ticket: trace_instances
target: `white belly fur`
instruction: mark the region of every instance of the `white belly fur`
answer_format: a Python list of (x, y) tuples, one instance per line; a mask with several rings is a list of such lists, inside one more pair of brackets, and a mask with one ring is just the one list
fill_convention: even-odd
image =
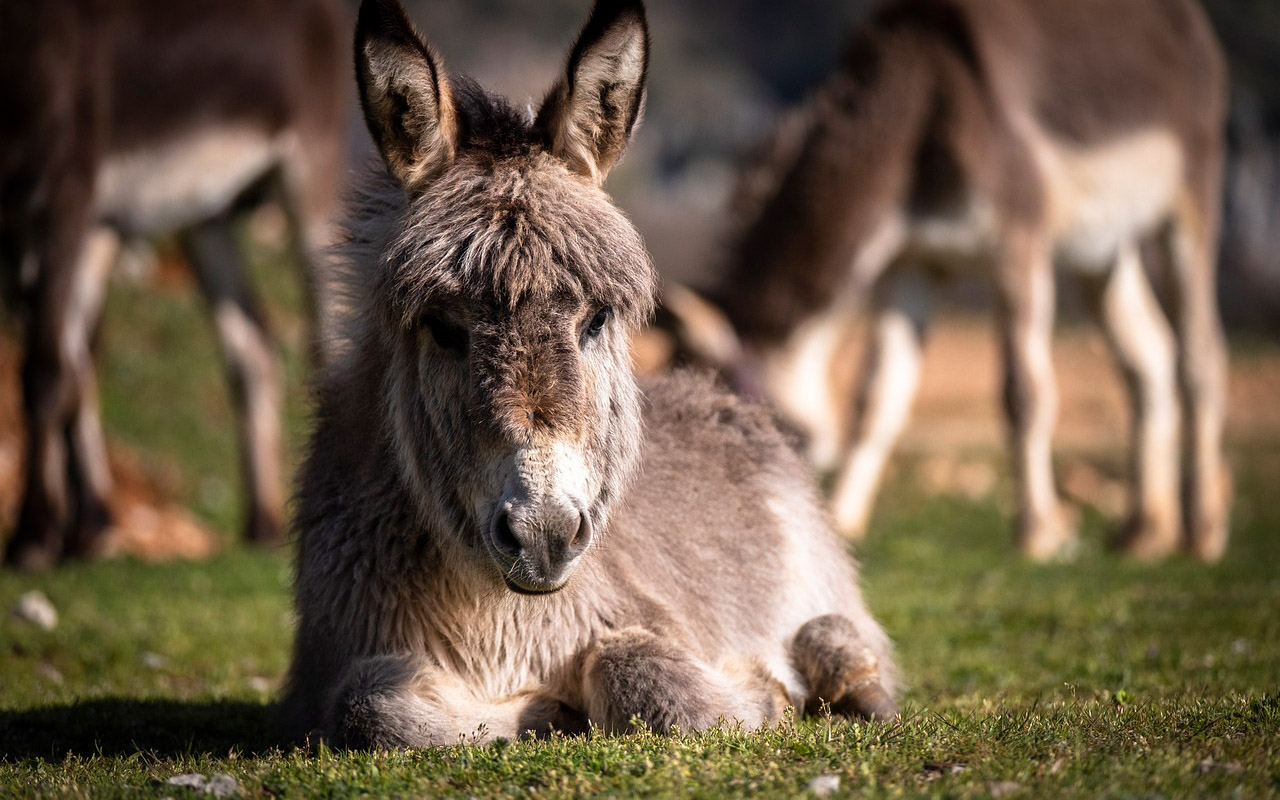
[(235, 198), (279, 160), (284, 146), (281, 137), (270, 137), (261, 131), (246, 127), (220, 129), (212, 128), (151, 148), (115, 154), (106, 160), (99, 173), (96, 192), (99, 217), (128, 235), (150, 235), (174, 229), (225, 210)]
[(1049, 204), (1051, 229), (1055, 242), (1055, 259), (1062, 268), (1082, 272), (1101, 272), (1110, 268), (1120, 248), (1150, 232), (1171, 214), (1184, 168), (1184, 154), (1176, 137), (1168, 130), (1150, 129), (1119, 138), (1101, 146), (1084, 149), (1054, 141), (1042, 134), (1033, 138), (1033, 147), (1045, 178)]

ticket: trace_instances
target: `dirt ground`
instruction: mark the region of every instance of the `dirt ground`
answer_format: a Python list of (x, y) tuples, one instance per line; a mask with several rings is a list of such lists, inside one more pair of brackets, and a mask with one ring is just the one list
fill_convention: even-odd
[[(922, 383), (913, 418), (901, 445), (904, 450), (923, 453), (1002, 447), (1004, 432), (999, 402), (1000, 375), (994, 326), (982, 318), (942, 319), (931, 331), (927, 347)], [(1054, 363), (1057, 370), (1061, 407), (1055, 441), (1060, 451), (1112, 451), (1125, 440), (1129, 426), (1126, 393), (1101, 334), (1087, 325), (1078, 325), (1059, 331), (1054, 340)], [(1280, 442), (1280, 353), (1270, 350), (1265, 353), (1238, 355), (1232, 359), (1227, 434), (1228, 444)]]

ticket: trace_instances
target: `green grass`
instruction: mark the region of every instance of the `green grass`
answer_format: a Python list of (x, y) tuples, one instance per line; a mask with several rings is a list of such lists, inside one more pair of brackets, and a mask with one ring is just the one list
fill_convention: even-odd
[[(1271, 514), (1240, 525), (1227, 560), (1211, 568), (1181, 560), (1151, 568), (1106, 556), (1087, 543), (1077, 563), (1029, 566), (1010, 554), (1004, 521), (994, 507), (918, 497), (901, 485), (891, 491), (863, 559), (868, 600), (899, 643), (901, 662), (909, 678), (903, 723), (863, 725), (821, 719), (796, 721), (757, 735), (731, 731), (670, 738), (647, 735), (514, 743), (483, 749), (457, 747), (422, 753), (337, 754), (277, 748), (268, 701), (287, 663), (289, 633), (288, 569), (285, 556), (233, 549), (208, 562), (149, 566), (127, 561), (74, 567), (45, 577), (3, 576), (0, 608), (8, 608), (26, 588), (41, 587), (61, 611), (61, 625), (47, 634), (11, 620), (0, 625), (0, 792), (19, 795), (174, 796), (182, 792), (159, 781), (178, 772), (230, 772), (251, 796), (358, 796), (369, 793), (414, 796), (793, 796), (818, 774), (837, 773), (850, 796), (982, 796), (1016, 782), (1023, 797), (1280, 796), (1280, 540)], [(1100, 538), (1096, 518), (1087, 528), (1088, 543)]]
[[(506, 796), (794, 797), (818, 774), (839, 774), (842, 796), (1280, 797), (1280, 498), (1273, 487), (1280, 450), (1273, 442), (1235, 452), (1238, 497), (1233, 544), (1224, 562), (1211, 568), (1180, 559), (1153, 568), (1102, 553), (1103, 519), (1085, 514), (1083, 548), (1075, 563), (1035, 567), (1016, 558), (1000, 505), (922, 496), (901, 479), (882, 496), (872, 538), (861, 554), (868, 602), (895, 638), (907, 680), (903, 722), (865, 725), (826, 719), (792, 721), (754, 735), (731, 730), (686, 736), (585, 737), (411, 753), (341, 753), (279, 748), (269, 704), (287, 664), (290, 634), (287, 554), (248, 551), (231, 544), (212, 561), (153, 566), (127, 561), (75, 566), (44, 577), (0, 573), (0, 612), (27, 589), (40, 588), (60, 610), (61, 622), (51, 633), (0, 617), (0, 796), (196, 797), (162, 781), (178, 772), (231, 773), (249, 797)], [(166, 474), (181, 496), (232, 542), (240, 510), (231, 413), (208, 323), (191, 292), (113, 288), (103, 354), (107, 427), (114, 437), (148, 453), (150, 469)], [(291, 448), (296, 450), (305, 427), (297, 318), (278, 309), (296, 307), (296, 281), (267, 261), (254, 265), (286, 340), (292, 381)]]

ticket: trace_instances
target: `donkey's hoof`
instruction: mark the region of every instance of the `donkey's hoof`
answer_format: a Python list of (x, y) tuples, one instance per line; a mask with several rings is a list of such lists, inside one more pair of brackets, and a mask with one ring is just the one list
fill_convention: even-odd
[(1225, 553), (1227, 545), (1229, 530), (1225, 522), (1203, 523), (1192, 529), (1185, 543), (1188, 554), (1200, 561), (1207, 563), (1214, 563), (1220, 560)]
[(30, 543), (16, 543), (11, 545), (5, 555), (5, 561), (6, 565), (25, 572), (45, 572), (51, 570), (57, 565), (59, 556), (55, 549), (48, 546)]
[(244, 540), (251, 544), (266, 547), (272, 547), (280, 544), (284, 541), (283, 527), (277, 515), (251, 510), (244, 529)]
[(1057, 519), (1032, 526), (1023, 526), (1019, 532), (1018, 545), (1022, 554), (1030, 560), (1043, 563), (1050, 562), (1073, 562), (1079, 553), (1079, 544), (1074, 525), (1067, 521), (1064, 514)]
[(879, 680), (870, 680), (852, 689), (847, 696), (839, 702), (832, 705), (832, 710), (844, 716), (865, 719), (869, 721), (891, 721), (899, 718), (899, 710), (894, 700), (885, 690)]
[(1177, 550), (1179, 539), (1179, 531), (1177, 525), (1170, 521), (1164, 521), (1144, 516), (1137, 516), (1132, 518), (1117, 530), (1108, 540), (1108, 547), (1113, 550), (1143, 561), (1155, 561), (1167, 558)]

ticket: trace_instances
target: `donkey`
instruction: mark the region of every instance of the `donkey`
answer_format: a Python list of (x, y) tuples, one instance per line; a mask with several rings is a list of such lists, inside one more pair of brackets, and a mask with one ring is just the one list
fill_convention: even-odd
[(280, 370), (274, 345), (241, 264), (232, 224), (248, 202), (273, 194), (283, 197), (313, 283), (337, 191), (347, 101), (342, 63), (344, 16), (333, 0), (245, 0), (197, 5), (150, 0), (52, 0), (0, 4), (0, 258), (10, 283), (25, 271), (26, 351), (23, 379), (28, 432), (27, 481), (17, 529), (5, 552), (6, 562), (29, 568), (48, 567), (60, 558), (93, 555), (101, 545), (113, 488), (98, 412), (91, 348), (112, 264), (122, 239), (177, 231), (214, 317), (236, 395), (248, 488), (247, 539), (257, 542), (279, 541), (282, 518)]
[(394, 0), (364, 0), (355, 36), (357, 78), (365, 118), (384, 162), (357, 204), (346, 253), (350, 298), (342, 325), (350, 341), (319, 384), (317, 426), (299, 482), (296, 600), (299, 628), (282, 712), (296, 735), (314, 732), (346, 747), (421, 747), (587, 728), (703, 729), (725, 719), (753, 727), (778, 719), (787, 705), (877, 718), (894, 716), (894, 674), (887, 638), (861, 602), (852, 562), (822, 514), (805, 469), (763, 409), (713, 389), (710, 379), (682, 373), (639, 389), (631, 370), (627, 340), (653, 309), (656, 277), (638, 233), (599, 187), (628, 142), (641, 108), (648, 62), (648, 25), (640, 0), (597, 1), (561, 76), (535, 114), (521, 115), (465, 78), (449, 76)]
[[(887, 457), (907, 421), (917, 384), (933, 286), (950, 274), (978, 271), (994, 279), (1006, 376), (1004, 393), (1018, 487), (1017, 542), (1034, 559), (1054, 557), (1075, 542), (1054, 487), (1050, 451), (1058, 400), (1050, 354), (1055, 264), (1082, 283), (1131, 392), (1133, 421), (1131, 512), (1115, 543), (1142, 558), (1164, 557), (1182, 543), (1201, 560), (1216, 560), (1227, 545), (1230, 481), (1222, 453), (1226, 358), (1214, 291), (1226, 84), (1222, 55), (1207, 21), (1193, 0), (891, 0), (854, 36), (839, 67), (811, 102), (780, 128), (761, 167), (746, 175), (737, 206), (743, 223), (729, 247), (725, 267), (702, 296), (678, 289), (669, 294), (670, 323), (685, 339), (687, 352), (718, 364), (738, 389), (766, 393), (809, 439), (811, 457), (823, 467), (840, 466), (832, 503), (837, 526), (854, 537), (863, 533)], [(869, 297), (871, 316), (868, 350), (857, 390), (846, 366), (856, 308)], [(1165, 315), (1143, 267), (1140, 250), (1159, 252), (1171, 295), (1171, 319)], [(1186, 439), (1184, 508), (1179, 507), (1178, 385)]]

